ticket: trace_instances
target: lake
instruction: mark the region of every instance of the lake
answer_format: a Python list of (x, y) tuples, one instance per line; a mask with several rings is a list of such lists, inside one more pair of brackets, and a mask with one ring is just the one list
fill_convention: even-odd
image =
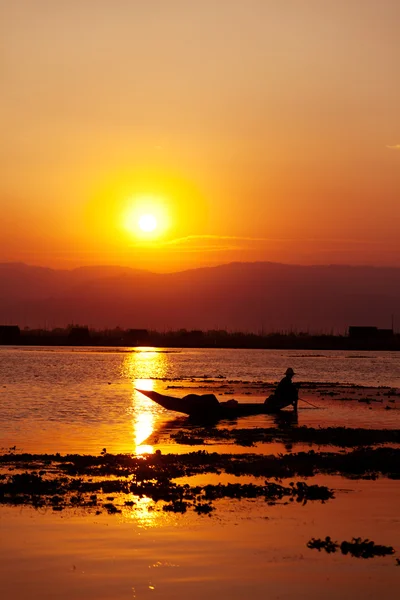
[[(262, 382), (278, 382), (289, 365), (295, 369), (296, 381), (335, 384), (350, 384), (376, 388), (383, 386), (400, 387), (400, 354), (387, 352), (321, 352), (258, 350), (192, 349), (161, 349), (0, 347), (0, 448), (17, 446), (19, 450), (29, 452), (64, 452), (97, 453), (104, 447), (113, 452), (142, 452), (150, 450), (143, 442), (161, 427), (166, 428), (176, 414), (169, 413), (136, 391), (136, 388), (152, 389), (183, 397), (187, 392), (205, 393), (214, 392), (222, 401), (233, 397), (241, 401), (263, 401), (269, 392), (259, 387)], [(364, 405), (345, 405), (309, 391), (299, 394), (323, 403), (324, 413), (305, 409), (307, 405), (301, 403), (300, 422), (305, 425), (317, 425), (322, 422), (331, 425), (376, 426), (380, 423), (390, 427), (398, 427), (398, 413), (374, 412), (373, 420)], [(272, 422), (270, 416), (242, 419), (243, 426), (264, 426)]]
[[(60, 493), (46, 505), (28, 483), (23, 496), (0, 504), (0, 575), (4, 600), (118, 600), (158, 598), (167, 599), (274, 599), (397, 598), (399, 570), (394, 559), (400, 557), (399, 480), (390, 475), (350, 470), (346, 462), (342, 468), (271, 477), (212, 466), (224, 456), (236, 466), (240, 459), (250, 468), (256, 456), (262, 464), (290, 457), (302, 466), (308, 455), (312, 465), (335, 455), (340, 463), (353, 449), (341, 447), (339, 443), (267, 441), (252, 443), (229, 440), (229, 432), (281, 431), (290, 437), (302, 425), (317, 433), (321, 428), (344, 427), (398, 431), (400, 424), (400, 354), (387, 352), (326, 352), (212, 349), (0, 347), (0, 442), (3, 464), (0, 474), (4, 479), (29, 473), (43, 485), (64, 466), (57, 463), (67, 453), (76, 454), (76, 466), (88, 454), (111, 466), (121, 453), (144, 465), (149, 455), (180, 471), (181, 465), (210, 460), (211, 467), (172, 477), (171, 488), (182, 485), (182, 494), (191, 490), (224, 490), (213, 503), (213, 512), (166, 510), (165, 502), (151, 499), (147, 493), (97, 491), (91, 503), (81, 503), (85, 493), (65, 496), (70, 504), (63, 509)], [(262, 402), (289, 365), (295, 370), (301, 397), (318, 408), (300, 401), (298, 418), (283, 423), (271, 414), (220, 422), (211, 430), (200, 431), (183, 416), (167, 412), (135, 390), (152, 389), (181, 397), (188, 393), (215, 393), (220, 400), (235, 398), (243, 402)], [(328, 535), (338, 542), (356, 537), (395, 547), (395, 554), (368, 559), (308, 549), (307, 542), (313, 537), (323, 539)], [(329, 488), (334, 496), (325, 501), (289, 497), (297, 481)], [(267, 483), (286, 488), (282, 496), (274, 500), (249, 492)], [(62, 481), (95, 486), (101, 475), (81, 475), (72, 469)], [(175, 436), (183, 431), (204, 438), (191, 444)], [(121, 475), (122, 487), (135, 482), (134, 475)], [(165, 482), (168, 478), (149, 473), (150, 482)], [(104, 483), (113, 484), (119, 477), (110, 473)], [(226, 432), (226, 439), (218, 439), (218, 432)], [(231, 492), (240, 484), (241, 494)], [(389, 444), (374, 444), (383, 449)]]

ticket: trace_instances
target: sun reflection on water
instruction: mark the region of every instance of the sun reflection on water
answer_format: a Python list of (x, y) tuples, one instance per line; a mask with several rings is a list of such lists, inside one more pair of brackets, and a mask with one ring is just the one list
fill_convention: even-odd
[(162, 510), (161, 506), (157, 506), (151, 498), (145, 496), (141, 497), (131, 495), (128, 501), (132, 502), (134, 508), (131, 506), (126, 506), (122, 508), (122, 515), (124, 519), (131, 521), (135, 521), (140, 527), (148, 529), (160, 526), (173, 520), (173, 515)]
[(133, 420), (134, 442), (135, 442), (136, 454), (140, 454), (153, 453), (154, 449), (152, 445), (143, 444), (149, 437), (153, 433), (154, 427), (154, 415), (149, 412), (141, 412)]
[(133, 352), (125, 357), (123, 365), (123, 372), (132, 382), (131, 410), (132, 414), (133, 444), (133, 453), (139, 454), (154, 453), (153, 446), (143, 443), (150, 437), (154, 430), (158, 409), (157, 405), (148, 398), (138, 392), (136, 389), (153, 390), (155, 381), (165, 376), (168, 365), (168, 355), (153, 348), (143, 348), (138, 352)]

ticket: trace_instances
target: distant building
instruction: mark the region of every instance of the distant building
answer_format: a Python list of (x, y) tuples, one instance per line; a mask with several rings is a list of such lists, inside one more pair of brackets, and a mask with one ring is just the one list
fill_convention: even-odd
[(391, 340), (394, 334), (392, 329), (380, 329), (374, 326), (349, 326), (349, 338), (353, 340), (362, 341), (384, 341)]
[(0, 327), (0, 344), (6, 344), (6, 345), (19, 343), (20, 339), (20, 328), (15, 325), (10, 326), (2, 325)]

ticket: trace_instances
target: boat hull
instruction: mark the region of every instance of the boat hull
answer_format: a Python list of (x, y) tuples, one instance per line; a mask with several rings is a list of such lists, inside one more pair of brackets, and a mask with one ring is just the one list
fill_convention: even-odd
[(278, 412), (290, 404), (290, 401), (286, 404), (282, 403), (277, 407), (266, 406), (264, 403), (219, 403), (215, 396), (211, 395), (204, 395), (200, 396), (192, 394), (181, 398), (166, 395), (153, 391), (136, 389), (143, 394), (164, 408), (176, 412), (190, 416), (195, 417), (230, 418), (263, 414), (273, 414)]

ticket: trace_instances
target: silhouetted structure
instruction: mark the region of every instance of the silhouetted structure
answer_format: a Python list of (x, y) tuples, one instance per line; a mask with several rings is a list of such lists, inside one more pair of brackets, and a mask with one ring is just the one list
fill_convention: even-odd
[(349, 327), (349, 335), (317, 334), (288, 332), (262, 333), (258, 334), (223, 330), (172, 330), (162, 332), (144, 329), (123, 329), (119, 327), (112, 329), (96, 330), (83, 326), (70, 326), (65, 328), (45, 329), (25, 329), (19, 333), (19, 327), (3, 327), (3, 337), (0, 333), (0, 344), (56, 346), (74, 345), (131, 347), (138, 346), (146, 346), (172, 348), (223, 348), (268, 349), (335, 350), (381, 350), (400, 351), (400, 335), (390, 330), (373, 327)]
[(15, 325), (10, 326), (2, 325), (0, 328), (0, 344), (18, 344), (20, 340), (20, 328)]
[(387, 341), (392, 339), (394, 334), (392, 329), (380, 329), (374, 326), (349, 326), (349, 337), (351, 340), (364, 341)]
[(10, 326), (2, 325), (0, 328), (0, 344), (15, 344), (19, 343), (20, 337), (20, 328), (15, 325)]

